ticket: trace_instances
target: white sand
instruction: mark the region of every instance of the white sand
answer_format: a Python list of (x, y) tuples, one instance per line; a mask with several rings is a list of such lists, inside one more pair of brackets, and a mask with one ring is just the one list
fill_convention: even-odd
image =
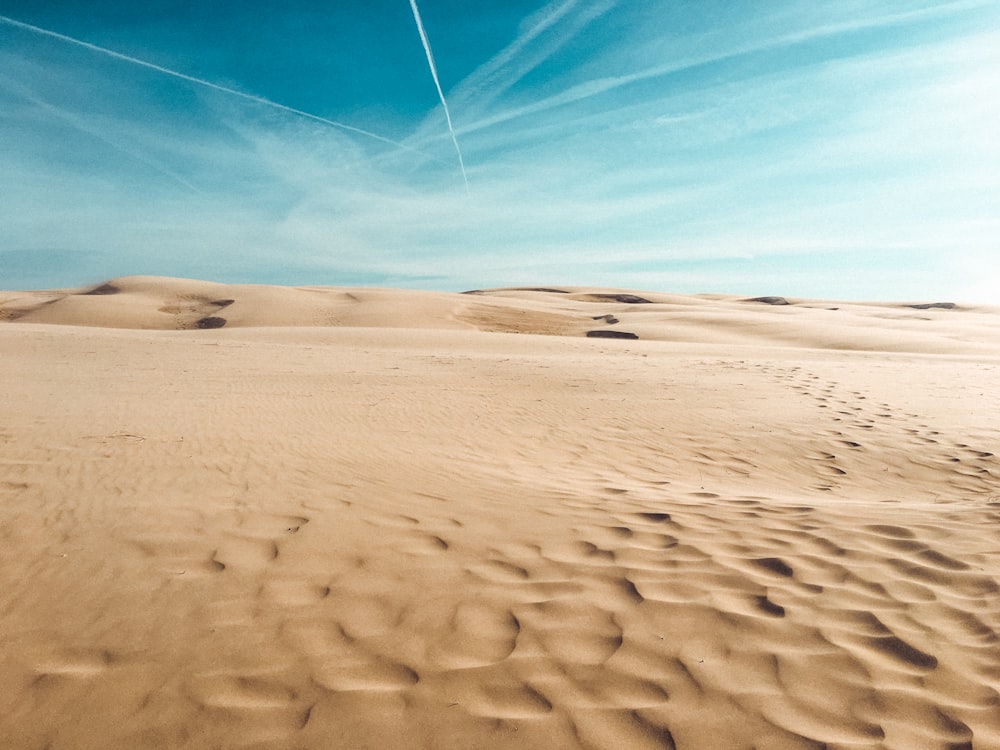
[[(1000, 309), (799, 301), (781, 307), (734, 298), (626, 292), (652, 301), (636, 305), (597, 296), (618, 290), (499, 291), (465, 295), (385, 290), (236, 286), (140, 276), (110, 281), (115, 293), (0, 292), (0, 452), (0, 746), (16, 748), (579, 748), (1000, 748), (1000, 458), (1000, 314)], [(588, 330), (632, 331), (639, 340), (587, 339)], [(196, 330), (196, 321), (224, 317), (224, 328)]]

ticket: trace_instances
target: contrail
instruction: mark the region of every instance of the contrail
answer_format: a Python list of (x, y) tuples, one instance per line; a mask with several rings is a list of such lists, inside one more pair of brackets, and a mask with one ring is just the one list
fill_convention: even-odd
[(449, 110), (439, 79), (430, 45), (422, 21), (416, 0), (410, 0), (410, 4), (421, 40), (424, 48), (433, 80), (442, 104), (447, 124), (458, 158), (459, 163), (467, 194), (469, 191), (469, 185), (463, 158), (452, 122)]
[(99, 129), (91, 127), (69, 113), (35, 96), (20, 85), (0, 84), (51, 115), (84, 133), (106, 144), (112, 148), (138, 161), (172, 179), (195, 193), (203, 194), (203, 191), (173, 171), (158, 162), (116, 142), (102, 134)]
[(365, 136), (408, 151), (417, 151), (411, 147), (368, 131), (325, 118), (271, 101), (265, 98), (245, 93), (179, 72), (52, 31), (0, 15), (0, 22), (22, 29), (80, 46), (93, 51), (183, 80), (293, 114), (343, 130)]

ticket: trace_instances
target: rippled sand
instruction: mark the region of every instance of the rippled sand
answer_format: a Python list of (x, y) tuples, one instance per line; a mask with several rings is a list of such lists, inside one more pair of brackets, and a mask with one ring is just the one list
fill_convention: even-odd
[[(234, 286), (136, 276), (91, 289), (0, 294), (0, 470), (0, 745), (19, 748), (578, 748), (1000, 748), (1000, 458), (1000, 310), (987, 308), (767, 300), (570, 288), (453, 294), (388, 290)], [(608, 340), (608, 330), (638, 337)]]

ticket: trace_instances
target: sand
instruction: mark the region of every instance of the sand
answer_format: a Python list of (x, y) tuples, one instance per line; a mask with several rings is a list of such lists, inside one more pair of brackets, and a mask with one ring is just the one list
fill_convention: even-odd
[[(89, 289), (0, 293), (0, 732), (4, 748), (678, 748), (684, 750), (731, 748), (999, 748), (1000, 744), (1000, 329), (1000, 309), (919, 301), (869, 304), (572, 288), (447, 293), (231, 285), (131, 276)], [(634, 340), (587, 336), (592, 330), (632, 333)]]

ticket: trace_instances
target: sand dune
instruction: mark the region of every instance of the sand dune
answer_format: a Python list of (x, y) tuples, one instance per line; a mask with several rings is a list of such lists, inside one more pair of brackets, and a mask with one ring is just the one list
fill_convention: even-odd
[[(0, 519), (0, 746), (27, 748), (716, 748), (1000, 748), (1000, 372), (1000, 310), (967, 306), (915, 308), (936, 301), (866, 304), (572, 288), (444, 293), (230, 285), (133, 276), (86, 289), (0, 294)], [(637, 341), (587, 337), (595, 329), (635, 333)]]
[(288, 287), (225, 284), (158, 277), (125, 277), (87, 288), (36, 292), (0, 292), (0, 320), (133, 329), (177, 330), (203, 328), (336, 326), (357, 327), (446, 329), (575, 336), (596, 333), (634, 334), (639, 339), (660, 341), (939, 354), (996, 354), (1000, 347), (1000, 308), (933, 302), (857, 303), (709, 295), (695, 296), (568, 287), (562, 288), (475, 290), (464, 294), (360, 288)]

